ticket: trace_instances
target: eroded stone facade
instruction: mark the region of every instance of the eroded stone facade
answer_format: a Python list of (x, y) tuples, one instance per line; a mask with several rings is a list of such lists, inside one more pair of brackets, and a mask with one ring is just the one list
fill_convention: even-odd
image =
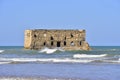
[(37, 50), (41, 49), (45, 47), (51, 48), (60, 47), (66, 50), (90, 50), (89, 44), (86, 42), (85, 37), (85, 32), (86, 34), (85, 30), (48, 30), (37, 29), (33, 30), (25, 30), (25, 40), (24, 47), (27, 49), (33, 49)]

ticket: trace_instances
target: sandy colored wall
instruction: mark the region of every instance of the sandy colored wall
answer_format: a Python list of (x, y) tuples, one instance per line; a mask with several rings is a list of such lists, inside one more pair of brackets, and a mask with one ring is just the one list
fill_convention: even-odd
[[(25, 48), (38, 49), (40, 49), (46, 47), (53, 48), (57, 47), (61, 47), (67, 50), (69, 49), (70, 50), (75, 49), (79, 50), (80, 48), (82, 51), (83, 47), (85, 51), (86, 48), (86, 50), (89, 49), (89, 46), (87, 42), (85, 40), (85, 32), (86, 34), (85, 30), (41, 30), (37, 29), (35, 30), (26, 30), (25, 33)], [(87, 45), (88, 47), (86, 47)]]
[(24, 39), (24, 46), (26, 49), (30, 49), (31, 48), (32, 38), (32, 30), (25, 30), (25, 32), (24, 36), (25, 34)]

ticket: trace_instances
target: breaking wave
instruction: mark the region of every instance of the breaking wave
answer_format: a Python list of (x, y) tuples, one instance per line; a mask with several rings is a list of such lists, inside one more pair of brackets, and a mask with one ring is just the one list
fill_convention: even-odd
[(66, 58), (0, 58), (0, 64), (4, 64), (17, 63), (30, 62), (34, 62), (47, 63), (100, 63), (98, 62), (102, 63), (100, 62), (107, 63), (120, 63), (120, 58), (116, 60), (112, 60), (102, 59), (91, 59), (93, 58), (89, 59), (80, 59)]
[(4, 52), (4, 50), (0, 50), (0, 53)]
[(103, 60), (103, 62), (112, 63), (120, 63), (120, 58), (117, 60)]
[(10, 63), (15, 62), (59, 62), (57, 63), (62, 62), (75, 63), (86, 63), (94, 61), (92, 60), (80, 60), (76, 59), (64, 58), (65, 59), (61, 58), (47, 58), (49, 59), (45, 58), (47, 59), (43, 58), (44, 59), (40, 58), (0, 58), (0, 61), (8, 62), (12, 62)]
[(45, 53), (50, 54), (56, 52), (57, 50), (60, 51), (64, 51), (64, 50), (60, 48), (48, 49), (50, 48), (45, 48), (39, 51), (41, 53)]
[(10, 62), (0, 62), (0, 64), (8, 64), (12, 62)]
[(94, 55), (81, 54), (76, 54), (72, 56), (74, 57), (72, 58), (95, 58), (104, 57), (108, 55), (106, 54)]

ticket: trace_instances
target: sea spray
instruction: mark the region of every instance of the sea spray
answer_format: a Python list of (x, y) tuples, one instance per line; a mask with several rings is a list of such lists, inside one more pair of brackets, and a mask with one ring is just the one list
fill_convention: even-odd
[(57, 51), (64, 51), (64, 50), (60, 48), (56, 48), (50, 49), (46, 47), (38, 52), (43, 53), (45, 53), (49, 54), (53, 53)]

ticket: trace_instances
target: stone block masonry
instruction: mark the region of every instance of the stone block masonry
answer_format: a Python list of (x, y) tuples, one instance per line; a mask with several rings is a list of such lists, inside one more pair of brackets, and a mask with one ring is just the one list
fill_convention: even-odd
[(25, 30), (25, 35), (24, 48), (27, 49), (33, 49), (37, 50), (41, 49), (45, 47), (52, 48), (60, 47), (65, 50), (90, 50), (89, 44), (86, 42), (85, 37), (86, 37), (85, 34), (86, 34), (85, 30), (55, 30), (39, 29), (36, 29), (32, 30)]

